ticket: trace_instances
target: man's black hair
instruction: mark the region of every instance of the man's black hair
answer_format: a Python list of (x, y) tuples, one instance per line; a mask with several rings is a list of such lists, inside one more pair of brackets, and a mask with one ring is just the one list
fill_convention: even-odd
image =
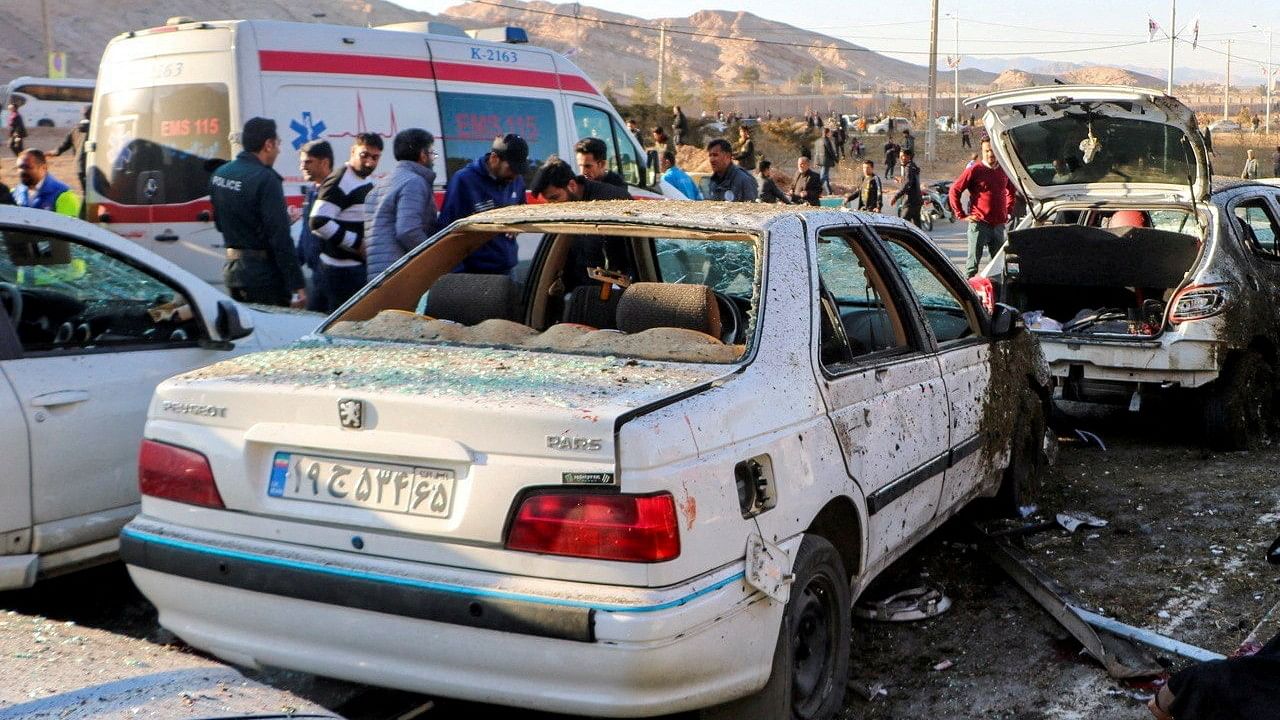
[(398, 132), (393, 141), (393, 155), (396, 160), (418, 161), (422, 152), (429, 149), (434, 141), (434, 136), (427, 130), (420, 128), (409, 128)]
[(354, 136), (353, 146), (361, 146), (381, 150), (385, 149), (382, 137), (376, 133), (360, 133)]
[(732, 147), (726, 139), (722, 138), (716, 138), (708, 142), (705, 149), (709, 152), (714, 148), (719, 148), (723, 153), (732, 154)]
[(331, 144), (327, 141), (323, 140), (314, 140), (307, 143), (300, 148), (301, 152), (312, 158), (328, 160), (332, 166), (334, 160), (334, 156)]
[(577, 177), (576, 173), (561, 159), (553, 157), (547, 160), (536, 172), (529, 186), (529, 191), (536, 196), (541, 196), (550, 187), (567, 188), (569, 182)]
[(671, 163), (674, 167), (676, 163), (676, 156), (674, 152), (670, 150), (664, 150), (662, 154), (662, 159), (667, 161)]
[(863, 164), (872, 166), (874, 168), (875, 164), (873, 160), (871, 159), (864, 159)]
[(591, 156), (598, 162), (605, 162), (607, 158), (607, 147), (603, 140), (593, 137), (588, 137), (580, 140), (575, 144), (574, 149), (575, 153), (579, 153)]
[(244, 149), (251, 153), (261, 152), (267, 141), (278, 138), (277, 129), (275, 121), (268, 118), (254, 117), (247, 120), (242, 130), (241, 143)]
[(762, 159), (758, 165), (758, 170), (761, 175), (763, 175), (768, 172), (772, 165), (771, 161), (766, 159)]

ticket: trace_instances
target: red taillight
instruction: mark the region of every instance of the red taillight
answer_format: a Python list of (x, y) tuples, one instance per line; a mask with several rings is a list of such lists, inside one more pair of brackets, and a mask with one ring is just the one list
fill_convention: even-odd
[(1193, 320), (1208, 318), (1222, 313), (1227, 307), (1230, 301), (1229, 288), (1224, 284), (1190, 285), (1178, 292), (1170, 302), (1169, 322), (1174, 325)]
[(988, 313), (993, 313), (995, 305), (995, 288), (990, 278), (982, 276), (975, 276), (968, 279), (968, 284), (978, 296), (982, 304), (986, 309)]
[(139, 486), (142, 494), (163, 499), (215, 508), (225, 508), (215, 483), (207, 457), (195, 451), (159, 442), (143, 439), (139, 456)]
[(648, 496), (557, 493), (543, 493), (527, 496), (519, 508), (508, 535), (506, 545), (507, 549), (589, 558), (635, 562), (659, 562), (676, 558), (680, 551), (678, 525), (673, 496), (667, 492)]

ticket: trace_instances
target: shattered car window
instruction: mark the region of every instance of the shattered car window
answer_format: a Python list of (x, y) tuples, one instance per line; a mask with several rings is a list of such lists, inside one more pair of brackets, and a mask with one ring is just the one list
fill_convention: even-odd
[[(762, 251), (760, 240), (752, 235), (630, 226), (623, 228), (597, 224), (557, 223), (553, 225), (483, 226), (483, 232), (463, 227), (436, 240), (385, 279), (361, 292), (351, 306), (322, 330), (322, 334), (335, 337), (404, 342), (496, 347), (686, 362), (734, 362), (745, 356), (755, 337), (761, 282), (758, 259)], [(544, 238), (538, 260), (518, 282), (509, 276), (451, 272), (466, 251), (491, 232), (540, 233)]]
[(1080, 113), (1015, 127), (1008, 132), (1015, 151), (1034, 183), (1043, 186), (1089, 183), (1158, 183), (1188, 185), (1197, 175), (1196, 160), (1187, 137), (1180, 129), (1166, 124), (1126, 118), (1087, 115)]

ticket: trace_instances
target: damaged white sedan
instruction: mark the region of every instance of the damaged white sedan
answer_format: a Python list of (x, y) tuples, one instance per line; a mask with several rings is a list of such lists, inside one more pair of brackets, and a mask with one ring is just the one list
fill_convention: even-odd
[[(190, 644), (240, 664), (280, 666), (387, 687), (563, 712), (620, 717), (705, 709), (707, 716), (829, 718), (841, 707), (849, 669), (850, 603), (877, 573), (968, 502), (985, 494), (1012, 506), (1025, 501), (1045, 462), (1047, 371), (1032, 338), (1005, 307), (990, 317), (950, 264), (919, 231), (887, 216), (720, 203), (674, 206), (643, 203), (591, 203), (500, 209), (459, 221), (387, 271), (300, 345), (222, 363), (169, 380), (157, 392), (140, 457), (143, 513), (122, 532), (122, 551), (137, 586), (159, 608), (160, 622)], [(499, 233), (539, 239), (531, 266), (514, 278), (450, 273), (461, 259)], [(177, 416), (161, 409), (172, 402), (218, 407), (218, 414)]]

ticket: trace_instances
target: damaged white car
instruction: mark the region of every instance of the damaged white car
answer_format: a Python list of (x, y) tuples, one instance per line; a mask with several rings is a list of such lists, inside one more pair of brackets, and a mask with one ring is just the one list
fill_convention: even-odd
[(1003, 92), (968, 100), (973, 107), (986, 107), (985, 121), (1000, 162), (1029, 201), (1028, 217), (980, 276), (989, 296), (1020, 308), (1044, 348), (1062, 400), (1123, 405), (1136, 412), (1152, 394), (1173, 391), (1191, 395), (1201, 409), (1205, 438), (1217, 448), (1244, 448), (1264, 438), (1273, 417), (1280, 328), (1280, 188), (1259, 183), (1211, 184), (1207, 154), (1192, 111), (1173, 98), (1152, 90), (1111, 86), (1054, 86)]
[[(1011, 506), (1025, 501), (1046, 461), (1047, 371), (1031, 337), (1006, 307), (990, 318), (953, 267), (918, 230), (885, 216), (723, 203), (681, 205), (629, 202), (506, 208), (461, 220), (394, 266), (330, 318), (318, 335), (293, 347), (222, 363), (169, 380), (157, 391), (140, 458), (144, 512), (122, 532), (122, 551), (137, 586), (158, 608), (161, 623), (196, 647), (245, 665), (270, 665), (445, 696), (590, 715), (647, 716), (710, 707), (709, 716), (829, 718), (841, 707), (849, 670), (850, 603), (879, 571), (975, 497), (996, 496)], [(541, 239), (524, 279), (449, 273), (468, 253), (506, 232)], [(163, 409), (176, 402), (219, 408), (216, 414), (176, 415)]]

